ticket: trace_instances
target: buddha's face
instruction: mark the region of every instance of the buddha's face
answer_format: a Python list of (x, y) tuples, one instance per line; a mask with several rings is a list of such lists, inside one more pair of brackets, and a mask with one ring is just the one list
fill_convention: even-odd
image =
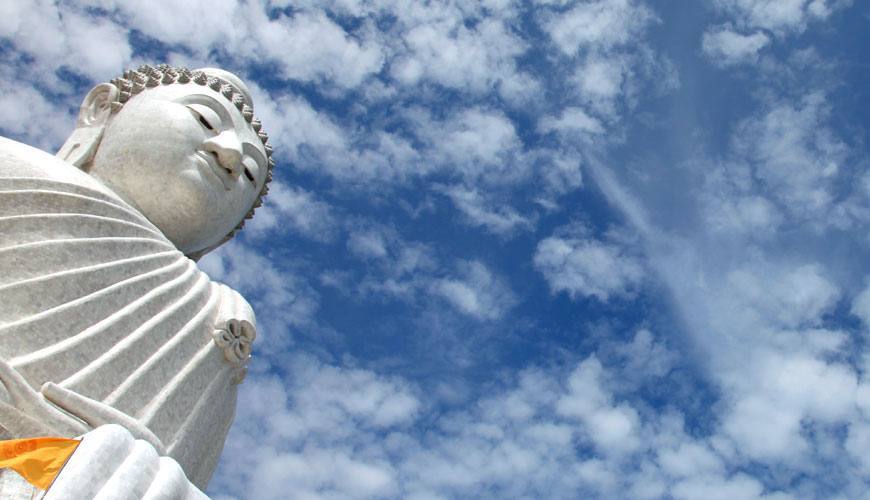
[(108, 185), (127, 201), (133, 204), (183, 252), (188, 254), (208, 247), (218, 242), (235, 228), (252, 206), (266, 181), (267, 171), (267, 155), (260, 139), (235, 106), (217, 92), (205, 86), (190, 83), (158, 86), (135, 95), (108, 122), (88, 172)]

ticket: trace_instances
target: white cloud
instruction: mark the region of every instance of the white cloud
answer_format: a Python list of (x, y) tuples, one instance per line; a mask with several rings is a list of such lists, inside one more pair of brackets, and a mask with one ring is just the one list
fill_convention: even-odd
[(0, 97), (0, 105), (6, 112), (0, 114), (0, 127), (10, 133), (24, 136), (26, 141), (36, 146), (49, 150), (59, 148), (66, 138), (72, 132), (76, 116), (69, 111), (49, 101), (42, 93), (31, 87), (29, 83), (6, 78), (0, 71), (0, 84), (5, 90)]
[[(303, 364), (305, 371), (296, 370), (296, 374), (305, 381), (305, 386), (294, 395), (294, 405), (310, 419), (305, 422), (305, 432), (318, 432), (333, 431), (332, 427), (340, 424), (343, 417), (349, 417), (359, 421), (359, 425), (376, 429), (388, 428), (409, 423), (415, 416), (421, 404), (409, 390), (409, 386), (404, 382), (381, 377), (368, 370), (339, 368), (327, 365)], [(303, 438), (304, 433), (297, 436)]]
[[(386, 377), (369, 370), (324, 364), (306, 355), (295, 355), (285, 361), (286, 377), (252, 375), (250, 385), (241, 397), (237, 422), (227, 444), (227, 456), (211, 488), (236, 497), (283, 498), (288, 490), (302, 498), (356, 497), (361, 498), (401, 497), (406, 498), (575, 498), (579, 494), (595, 497), (694, 498), (698, 495), (734, 495), (738, 498), (760, 498), (770, 493), (760, 480), (745, 473), (730, 473), (735, 463), (703, 437), (690, 437), (679, 414), (641, 412), (612, 387), (620, 375), (594, 355), (578, 362), (572, 370), (532, 368), (521, 371), (508, 382), (491, 388), (470, 404), (444, 412), (437, 421), (427, 423), (424, 432), (415, 427), (430, 401), (426, 392), (396, 377)], [(648, 383), (663, 379), (654, 376)]]
[(753, 191), (735, 186), (732, 179), (728, 179), (727, 168), (719, 167), (714, 167), (708, 174), (709, 185), (701, 197), (704, 207), (704, 216), (708, 228), (712, 233), (769, 236), (774, 234), (784, 221), (781, 211), (776, 205), (766, 198), (755, 194), (742, 193), (741, 191)]
[(352, 232), (349, 236), (347, 245), (350, 251), (356, 255), (363, 258), (385, 258), (388, 254), (386, 236), (383, 232), (373, 229), (366, 229)]
[(850, 423), (847, 437), (845, 445), (846, 450), (852, 458), (858, 465), (858, 469), (862, 475), (870, 474), (870, 457), (866, 452), (870, 444), (870, 423), (866, 418), (858, 419)]
[(292, 344), (289, 329), (310, 325), (319, 304), (319, 297), (302, 276), (293, 269), (288, 261), (273, 262), (265, 255), (237, 240), (233, 240), (202, 258), (197, 264), (216, 281), (222, 282), (239, 291), (252, 305), (258, 320), (258, 350), (264, 352), (278, 353)]
[(705, 475), (717, 475), (724, 472), (725, 464), (721, 457), (703, 442), (694, 442), (690, 441), (680, 443), (673, 448), (665, 447), (659, 450), (657, 460), (663, 471), (670, 476), (681, 478), (694, 478)]
[(72, 54), (70, 58), (71, 66), (90, 79), (97, 81), (106, 80), (112, 77), (120, 75), (130, 63), (132, 55), (132, 49), (128, 42), (128, 30), (124, 27), (104, 19), (95, 19), (85, 16), (67, 14), (63, 17), (69, 28), (69, 41)]
[(650, 331), (646, 329), (641, 329), (635, 335), (631, 342), (621, 344), (616, 349), (615, 354), (624, 359), (626, 374), (622, 380), (635, 379), (633, 383), (638, 384), (639, 379), (645, 379), (664, 376), (670, 372), (677, 357), (675, 353), (656, 341)]
[(609, 57), (594, 56), (586, 59), (577, 69), (575, 75), (579, 89), (590, 104), (602, 101), (610, 101), (621, 95), (628, 70), (628, 61), (621, 57), (607, 56)]
[(653, 13), (646, 6), (632, 0), (599, 0), (578, 3), (568, 11), (545, 15), (548, 19), (544, 24), (545, 29), (556, 44), (566, 55), (573, 56), (584, 50), (595, 49), (609, 49), (615, 46), (626, 44), (656, 19)]
[(275, 151), (286, 153), (293, 162), (300, 161), (301, 147), (312, 148), (318, 155), (327, 159), (348, 154), (349, 140), (344, 131), (326, 114), (315, 110), (305, 99), (296, 96), (284, 95), (272, 96), (257, 86), (252, 86), (252, 92), (255, 103), (255, 111), (272, 137), (272, 141), (280, 148)]
[(534, 257), (534, 265), (545, 277), (553, 293), (566, 292), (572, 297), (594, 297), (601, 301), (606, 301), (613, 296), (624, 296), (633, 292), (642, 281), (644, 273), (643, 266), (637, 257), (633, 256), (617, 243), (608, 243), (585, 237), (553, 236), (539, 242)]
[(517, 302), (515, 295), (504, 279), (478, 260), (457, 260), (453, 263), (454, 271), (443, 272), (447, 259), (439, 259), (436, 250), (431, 246), (417, 242), (405, 242), (394, 229), (385, 225), (354, 224), (347, 241), (348, 250), (365, 264), (363, 274), (352, 272), (340, 279), (334, 275), (327, 277), (330, 284), (338, 287), (345, 292), (373, 300), (398, 299), (411, 306), (430, 309), (434, 306), (437, 315), (448, 317), (454, 313), (479, 321), (495, 321), (501, 319)]
[(865, 328), (870, 329), (870, 281), (868, 284), (854, 299), (851, 306), (851, 313), (861, 319)]
[(822, 315), (834, 306), (839, 297), (839, 289), (825, 277), (817, 265), (809, 264), (792, 268), (761, 264), (735, 269), (727, 275), (727, 293), (740, 304), (739, 309), (745, 314), (754, 313), (759, 321), (780, 328), (797, 328), (803, 326), (817, 326), (821, 323)]
[(485, 19), (472, 28), (465, 27), (462, 17), (451, 16), (430, 22), (423, 22), (410, 28), (401, 35), (407, 51), (398, 56), (392, 66), (391, 73), (402, 85), (416, 85), (423, 79), (465, 92), (480, 93), (497, 88), (502, 82), (511, 85), (514, 80), (529, 78), (516, 73), (515, 60), (525, 49), (525, 43), (509, 31), (502, 21), (490, 19)]
[[(666, 58), (657, 54), (646, 45), (644, 38), (647, 28), (659, 20), (645, 3), (632, 0), (597, 0), (573, 3), (566, 11), (561, 5), (540, 9), (538, 16), (544, 29), (561, 52), (570, 59), (563, 64), (573, 75), (568, 79), (576, 88), (561, 108), (578, 103), (584, 105), (583, 113), (592, 113), (610, 126), (618, 123), (623, 110), (634, 108), (643, 89), (658, 94), (668, 92), (678, 85), (675, 66)], [(579, 109), (564, 112), (568, 116), (573, 115), (580, 120), (573, 122), (591, 131), (598, 131), (598, 126), (589, 123), (576, 113)]]
[(468, 181), (497, 184), (516, 183), (528, 174), (528, 167), (523, 163), (522, 145), (512, 121), (501, 111), (476, 107), (463, 110), (444, 120), (436, 120), (427, 112), (421, 109), (415, 110), (409, 114), (417, 136), (426, 141), (428, 148), (424, 152), (426, 157), (437, 162), (443, 169), (460, 175)]
[(770, 193), (788, 209), (791, 214), (799, 219), (820, 219), (833, 203), (832, 184), (850, 154), (846, 144), (836, 136), (828, 124), (830, 110), (824, 95), (812, 92), (795, 105), (788, 102), (775, 102), (758, 116), (745, 120), (738, 126), (733, 140), (736, 151), (752, 165), (763, 189)]
[(639, 419), (637, 412), (628, 405), (614, 404), (602, 385), (601, 380), (603, 369), (598, 359), (592, 358), (581, 363), (568, 379), (569, 392), (561, 397), (556, 404), (556, 412), (562, 416), (580, 419), (587, 428), (592, 440), (602, 453), (623, 453), (635, 450), (640, 444), (638, 433)]
[(358, 86), (368, 77), (379, 72), (385, 60), (379, 43), (360, 42), (318, 9), (299, 11), (290, 16), (281, 13), (272, 19), (268, 16), (264, 4), (257, 2), (244, 3), (236, 0), (190, 1), (180, 4), (167, 0), (153, 2), (131, 1), (117, 2), (111, 1), (97, 2), (101, 8), (113, 11), (130, 27), (166, 44), (185, 47), (192, 52), (193, 63), (200, 64), (208, 60), (212, 51), (221, 51), (234, 60), (270, 64), (275, 73), (284, 78), (333, 85), (346, 89)]
[(722, 11), (735, 17), (740, 24), (750, 28), (762, 28), (780, 35), (803, 32), (811, 21), (827, 19), (834, 11), (851, 6), (852, 0), (712, 0), (714, 5)]
[(48, 149), (58, 148), (72, 129), (76, 119), (67, 110), (79, 106), (82, 95), (70, 95), (72, 83), (61, 79), (57, 70), (64, 69), (89, 80), (106, 81), (120, 74), (130, 62), (132, 50), (127, 37), (127, 28), (106, 19), (86, 15), (73, 5), (38, 0), (33, 2), (6, 2), (0, 26), (0, 39), (5, 40), (17, 50), (17, 56), (29, 59), (26, 63), (14, 64), (10, 61), (0, 77), (5, 91), (2, 99), (7, 111), (0, 126), (12, 133), (21, 134), (29, 142)]
[(348, 497), (369, 498), (397, 495), (397, 477), (384, 448), (385, 440), (375, 438), (379, 432), (400, 430), (415, 418), (420, 404), (409, 385), (401, 380), (381, 376), (367, 370), (338, 367), (321, 363), (305, 355), (294, 355), (285, 361), (288, 378), (284, 382), (273, 375), (265, 376), (251, 375), (245, 385), (247, 390), (240, 393), (239, 414), (226, 446), (227, 455), (234, 457), (221, 465), (233, 470), (228, 474), (217, 473), (211, 488), (243, 498), (252, 497), (266, 499), (285, 498), (289, 490), (298, 498)]
[(264, 13), (257, 9), (256, 23), (251, 29), (252, 41), (266, 58), (277, 62), (279, 72), (285, 78), (333, 84), (346, 88), (357, 87), (368, 77), (379, 72), (384, 62), (382, 50), (377, 43), (360, 43), (342, 28), (319, 11), (312, 13), (300, 12), (291, 17), (280, 16), (274, 20), (267, 20)]
[(31, 3), (17, 2), (10, 2), (5, 5), (3, 20), (0, 24), (0, 35), (9, 40), (14, 41), (15, 46), (21, 50), (36, 57), (41, 62), (45, 60), (52, 62), (59, 60), (65, 53), (64, 46), (66, 39), (58, 5), (54, 2), (46, 0), (37, 0)]
[(170, 0), (160, 0), (150, 1), (140, 0), (124, 1), (102, 0), (94, 2), (88, 2), (110, 11), (114, 10), (128, 23), (130, 28), (139, 30), (144, 34), (171, 45), (184, 45), (200, 53), (206, 53), (212, 47), (218, 45), (231, 44), (238, 40), (244, 31), (244, 24), (240, 23), (242, 11), (237, 0), (221, 0), (211, 1), (197, 0), (181, 3)]
[(493, 233), (506, 236), (510, 235), (518, 230), (530, 230), (534, 224), (529, 218), (521, 215), (509, 206), (501, 206), (486, 199), (485, 195), (476, 190), (458, 186), (442, 187), (438, 189), (448, 196), (459, 211), (463, 213), (465, 218), (470, 225), (481, 226)]
[(394, 228), (380, 224), (370, 224), (353, 221), (348, 224), (349, 228), (347, 246), (351, 253), (361, 259), (377, 266), (391, 279), (398, 279), (404, 277), (414, 277), (420, 273), (428, 273), (437, 267), (433, 250), (423, 243), (405, 241)]
[[(705, 476), (690, 478), (679, 483), (673, 490), (674, 497), (678, 499), (695, 499), (702, 498), (712, 500), (749, 499), (773, 498), (768, 495), (763, 495), (764, 487), (759, 481), (745, 474), (739, 473), (730, 478), (718, 476)], [(784, 500), (791, 497), (783, 497)]]
[(703, 35), (702, 44), (702, 49), (705, 55), (712, 63), (722, 66), (729, 66), (742, 63), (752, 63), (757, 61), (759, 52), (770, 43), (770, 38), (761, 31), (746, 35), (736, 32), (729, 24), (713, 28), (708, 28)]
[(544, 133), (556, 131), (562, 133), (571, 138), (575, 138), (577, 134), (601, 134), (604, 130), (600, 122), (596, 119), (588, 115), (582, 108), (574, 107), (567, 107), (561, 110), (558, 117), (552, 116), (546, 116), (540, 119), (538, 126), (539, 131)]
[(460, 261), (457, 266), (457, 275), (437, 280), (433, 284), (432, 292), (442, 297), (462, 313), (480, 320), (493, 320), (501, 318), (516, 302), (515, 296), (503, 279), (493, 273), (480, 261)]
[(849, 367), (798, 355), (786, 356), (772, 354), (759, 360), (760, 365), (746, 367), (747, 371), (754, 373), (753, 382), (743, 381), (746, 386), (738, 390), (741, 395), (724, 419), (724, 431), (735, 440), (740, 451), (753, 459), (775, 462), (799, 462), (811, 449), (807, 440), (806, 422), (840, 423), (850, 416), (854, 408), (857, 385), (855, 374)]
[(313, 194), (303, 189), (296, 187), (288, 187), (276, 180), (270, 183), (270, 190), (263, 207), (257, 209), (255, 217), (245, 225), (246, 234), (250, 234), (256, 237), (262, 237), (269, 233), (278, 232), (288, 230), (317, 241), (328, 242), (334, 239), (338, 228), (338, 223), (333, 213), (333, 208), (327, 203), (317, 200)]

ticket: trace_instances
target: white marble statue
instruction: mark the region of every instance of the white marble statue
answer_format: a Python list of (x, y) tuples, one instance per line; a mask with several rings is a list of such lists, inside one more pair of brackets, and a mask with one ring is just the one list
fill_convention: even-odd
[(97, 86), (84, 98), (74, 132), (55, 156), (1, 137), (0, 141), (0, 439), (42, 435), (79, 436), (105, 424), (117, 424), (161, 456), (172, 457), (193, 484), (203, 489), (214, 471), (235, 411), (237, 384), (241, 381), (256, 333), (253, 310), (237, 292), (211, 280), (197, 268), (194, 261), (230, 238), (259, 205), (272, 172), (271, 148), (253, 113), (249, 91), (235, 75), (212, 68), (194, 71), (162, 65), (126, 72), (122, 77)]

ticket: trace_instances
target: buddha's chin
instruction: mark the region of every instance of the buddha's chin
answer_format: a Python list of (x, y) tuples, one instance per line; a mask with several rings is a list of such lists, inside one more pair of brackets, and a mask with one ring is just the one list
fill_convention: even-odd
[(178, 182), (174, 185), (167, 187), (161, 195), (137, 200), (137, 205), (146, 217), (183, 253), (189, 254), (207, 247), (215, 243), (232, 230), (233, 224), (221, 210), (224, 200), (220, 191), (194, 182)]
[(186, 254), (190, 254), (208, 247), (220, 240), (229, 230), (225, 232), (202, 224), (198, 225), (193, 222), (193, 218), (169, 217), (160, 215), (148, 219), (175, 245), (177, 249)]

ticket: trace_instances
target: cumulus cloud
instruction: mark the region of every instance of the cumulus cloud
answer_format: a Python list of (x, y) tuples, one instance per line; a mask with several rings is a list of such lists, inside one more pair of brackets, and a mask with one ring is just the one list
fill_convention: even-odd
[(496, 185), (520, 181), (528, 174), (528, 167), (523, 160), (523, 147), (513, 123), (503, 112), (479, 107), (473, 107), (459, 112), (443, 120), (436, 119), (431, 113), (421, 109), (414, 110), (409, 116), (417, 137), (426, 143), (427, 147), (424, 151), (427, 157), (441, 165), (443, 169), (461, 176), (468, 182), (484, 182)]
[(707, 29), (703, 35), (702, 44), (702, 49), (705, 55), (715, 64), (723, 66), (729, 66), (741, 63), (751, 63), (757, 61), (758, 53), (770, 43), (770, 38), (761, 31), (746, 35), (736, 32), (730, 26), (726, 25)]
[(556, 411), (560, 416), (580, 419), (589, 430), (589, 434), (601, 453), (623, 453), (635, 450), (640, 444), (638, 432), (639, 420), (637, 412), (628, 405), (615, 405), (602, 387), (601, 380), (603, 369), (598, 359), (592, 358), (581, 363), (571, 375), (568, 380), (569, 391), (556, 402)]
[(607, 242), (584, 236), (553, 236), (544, 239), (538, 243), (534, 257), (534, 263), (537, 270), (543, 274), (553, 293), (566, 292), (573, 298), (579, 297), (593, 297), (604, 302), (615, 296), (625, 296), (631, 294), (643, 280), (644, 270), (642, 262), (616, 241)]
[(801, 356), (784, 357), (778, 354), (772, 354), (761, 362), (761, 366), (752, 367), (756, 382), (752, 387), (741, 390), (741, 395), (725, 418), (724, 431), (735, 440), (741, 452), (754, 459), (778, 462), (794, 462), (811, 451), (805, 426), (807, 422), (822, 422), (831, 423), (842, 422), (854, 409), (857, 381), (854, 372), (846, 366)]
[(830, 110), (825, 95), (820, 93), (810, 93), (797, 103), (787, 102), (774, 102), (759, 114), (744, 121), (738, 127), (733, 138), (735, 150), (753, 166), (755, 174), (767, 192), (772, 193), (797, 219), (818, 218), (828, 210), (833, 200), (832, 184), (840, 172), (849, 155), (849, 148), (834, 132), (829, 124)]
[(257, 210), (256, 217), (247, 223), (245, 227), (246, 233), (258, 237), (271, 233), (287, 230), (311, 239), (322, 242), (328, 242), (335, 238), (338, 227), (338, 223), (333, 213), (332, 207), (325, 202), (317, 200), (313, 194), (301, 188), (286, 186), (279, 181), (273, 181), (270, 185), (270, 190), (263, 207)]
[(0, 97), (0, 104), (7, 112), (0, 114), (0, 128), (25, 139), (33, 145), (49, 150), (59, 148), (67, 136), (72, 132), (76, 116), (70, 111), (58, 106), (50, 101), (39, 91), (27, 85), (6, 76), (0, 72), (0, 83), (6, 91)]
[(252, 305), (258, 316), (258, 330), (263, 334), (258, 336), (259, 348), (266, 352), (280, 352), (293, 343), (289, 329), (310, 325), (319, 304), (318, 294), (308, 283), (305, 277), (298, 274), (287, 261), (277, 262), (270, 260), (269, 256), (235, 239), (205, 256), (198, 263), (199, 267), (213, 279), (226, 284), (241, 292)]
[(870, 329), (870, 284), (854, 298), (851, 307), (851, 313), (861, 319), (866, 328)]
[(39, 0), (35, 2), (12, 2), (5, 6), (3, 20), (0, 24), (0, 39), (16, 50), (6, 55), (13, 58), (4, 61), (4, 70), (0, 72), (0, 78), (6, 91), (1, 99), (8, 110), (0, 124), (4, 130), (20, 136), (27, 142), (49, 149), (59, 148), (65, 138), (72, 130), (75, 120), (72, 110), (77, 110), (82, 96), (73, 94), (73, 83), (69, 77), (60, 75), (59, 70), (67, 71), (76, 77), (94, 81), (105, 81), (120, 74), (131, 61), (132, 52), (127, 29), (109, 20), (88, 15), (77, 6)]
[(565, 12), (545, 14), (548, 19), (544, 24), (546, 30), (561, 51), (570, 56), (576, 56), (578, 52), (596, 48), (606, 49), (627, 43), (656, 19), (651, 10), (644, 5), (632, 0), (598, 0), (598, 1), (578, 3)]
[(7, 39), (17, 48), (33, 57), (38, 68), (49, 74), (62, 67), (90, 79), (108, 79), (118, 75), (130, 61), (132, 50), (128, 41), (126, 28), (106, 19), (92, 17), (78, 10), (76, 6), (39, 0), (31, 4), (13, 3), (7, 6), (4, 19), (0, 26), (0, 37)]
[(762, 194), (761, 190), (754, 187), (751, 169), (746, 164), (721, 164), (710, 167), (706, 175), (706, 184), (700, 197), (703, 207), (703, 215), (708, 229), (713, 233), (768, 237), (775, 233), (785, 219), (779, 206)]
[(391, 73), (402, 85), (416, 85), (422, 80), (429, 80), (450, 88), (461, 89), (465, 92), (482, 92), (497, 88), (502, 84), (510, 85), (513, 80), (525, 78), (516, 71), (515, 58), (525, 51), (525, 43), (510, 32), (502, 21), (494, 19), (485, 19), (472, 29), (462, 24), (462, 17), (449, 16), (433, 22), (424, 22), (411, 27), (401, 35), (408, 52), (398, 56), (392, 66)]
[(446, 300), (462, 313), (480, 320), (491, 320), (501, 318), (516, 302), (515, 296), (503, 279), (492, 272), (480, 261), (460, 261), (457, 265), (457, 271), (456, 275), (440, 279), (433, 282), (433, 292)]
[(563, 109), (558, 117), (554, 116), (545, 116), (539, 121), (538, 128), (542, 133), (553, 132), (557, 132), (572, 136), (583, 133), (588, 134), (601, 134), (604, 130), (602, 124), (596, 119), (588, 115), (582, 108), (574, 107), (568, 107)]
[(589, 103), (593, 106), (602, 101), (611, 101), (623, 93), (623, 88), (629, 68), (628, 61), (621, 57), (609, 57), (593, 56), (585, 60), (576, 71), (575, 77), (579, 89)]
[[(286, 360), (286, 370), (293, 374), (285, 381), (273, 375), (250, 376), (246, 384), (250, 390), (241, 392), (237, 421), (225, 448), (234, 458), (223, 465), (236, 471), (230, 474), (217, 473), (211, 489), (239, 498), (252, 496), (265, 499), (285, 498), (289, 490), (302, 499), (336, 495), (369, 498), (397, 494), (396, 474), (380, 439), (373, 439), (379, 432), (401, 430), (414, 419), (421, 405), (411, 387), (404, 381), (379, 375), (367, 370), (342, 368), (323, 364), (310, 357), (297, 355)], [(354, 448), (345, 445), (351, 442), (358, 443)], [(247, 467), (238, 468), (239, 463), (246, 463)]]
[(851, 5), (852, 0), (789, 0), (785, 1), (773, 0), (713, 0), (713, 4), (720, 10), (733, 16), (742, 24), (750, 28), (762, 28), (778, 34), (800, 33), (806, 29), (808, 24), (813, 21), (826, 19), (835, 11)]
[[(565, 368), (529, 367), (466, 406), (448, 411), (422, 433), (415, 426), (428, 402), (427, 392), (398, 377), (388, 377), (369, 370), (339, 367), (299, 355), (286, 359), (287, 378), (253, 375), (250, 390), (242, 394), (237, 421), (227, 442), (228, 460), (223, 461), (211, 489), (225, 494), (217, 498), (283, 498), (288, 490), (311, 499), (350, 496), (361, 498), (400, 497), (409, 498), (473, 497), (478, 498), (576, 498), (578, 492), (588, 496), (646, 498), (695, 498), (699, 495), (777, 498), (760, 480), (744, 472), (729, 473), (733, 457), (712, 444), (719, 438), (689, 435), (681, 415), (672, 412), (643, 412), (612, 384), (620, 375), (608, 360), (593, 354)], [(650, 334), (647, 366), (659, 365), (657, 342)], [(646, 384), (668, 383), (659, 375), (646, 374)]]
[(495, 321), (501, 319), (517, 302), (516, 296), (504, 278), (481, 261), (475, 260), (441, 258), (433, 247), (419, 242), (405, 241), (392, 227), (375, 224), (351, 229), (346, 245), (351, 254), (364, 263), (364, 273), (346, 272), (340, 280), (338, 275), (332, 275), (328, 281), (348, 293), (364, 297), (380, 296), (384, 299), (396, 299), (421, 309), (433, 307), (432, 299), (436, 299), (438, 316), (448, 316), (452, 313), (477, 321)]
[(803, 326), (818, 326), (824, 313), (831, 309), (839, 297), (839, 289), (825, 277), (817, 265), (810, 264), (792, 268), (778, 269), (774, 266), (762, 265), (734, 269), (727, 277), (730, 295), (738, 300), (742, 311), (753, 311), (760, 321), (766, 321), (777, 327), (792, 328)]
[(438, 189), (449, 197), (457, 208), (464, 216), (470, 225), (481, 226), (493, 233), (506, 236), (510, 235), (518, 230), (531, 229), (534, 222), (528, 217), (523, 216), (509, 206), (501, 206), (486, 199), (486, 195), (474, 189), (470, 189), (460, 186), (438, 186)]
[(311, 13), (301, 12), (289, 17), (282, 14), (276, 20), (266, 20), (264, 12), (256, 8), (257, 17), (251, 33), (253, 46), (269, 59), (277, 63), (277, 68), (285, 78), (305, 81), (326, 82), (346, 88), (356, 87), (367, 77), (379, 72), (384, 62), (383, 52), (377, 43), (360, 43), (320, 11)]

